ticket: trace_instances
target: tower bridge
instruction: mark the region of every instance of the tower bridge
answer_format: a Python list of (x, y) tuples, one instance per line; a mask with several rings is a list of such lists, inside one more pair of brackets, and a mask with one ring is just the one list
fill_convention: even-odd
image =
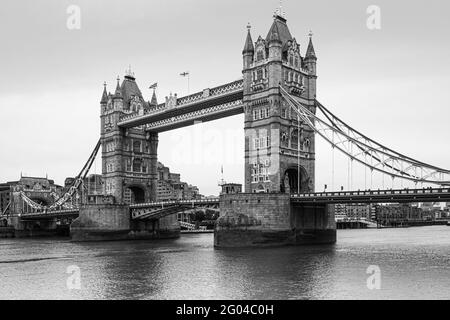
[[(19, 228), (36, 219), (55, 219), (66, 216), (76, 218), (71, 225), (72, 238), (76, 240), (161, 238), (178, 236), (180, 227), (174, 213), (187, 208), (207, 206), (221, 209), (215, 232), (215, 245), (220, 247), (315, 243), (332, 243), (336, 241), (336, 228), (332, 204), (358, 202), (417, 202), (450, 200), (450, 171), (413, 159), (387, 147), (364, 135), (339, 118), (319, 102), (316, 95), (317, 75), (317, 58), (311, 34), (305, 51), (291, 34), (285, 17), (276, 13), (266, 37), (259, 36), (255, 43), (249, 26), (242, 53), (243, 62), (242, 79), (204, 90), (181, 98), (171, 94), (164, 103), (158, 103), (154, 94), (150, 102), (145, 100), (138, 86), (134, 73), (129, 69), (121, 83), (119, 78), (114, 93), (108, 92), (105, 84), (100, 103), (101, 134), (99, 142), (81, 171), (65, 194), (51, 205), (38, 204), (22, 193), (17, 194), (15, 224)], [(188, 202), (156, 202), (158, 133), (234, 115), (244, 113), (245, 149), (245, 189), (243, 193), (223, 194), (216, 199)], [(316, 137), (320, 138), (353, 161), (358, 162), (372, 172), (378, 172), (390, 178), (403, 179), (417, 183), (430, 183), (441, 187), (433, 189), (347, 191), (318, 193), (314, 191), (315, 181)], [(103, 195), (83, 196), (82, 183), (101, 148)]]

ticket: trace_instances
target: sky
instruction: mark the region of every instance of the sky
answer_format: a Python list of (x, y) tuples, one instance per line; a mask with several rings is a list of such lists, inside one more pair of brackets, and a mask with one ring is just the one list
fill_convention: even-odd
[[(15, 180), (21, 176), (47, 176), (62, 185), (65, 178), (78, 173), (98, 140), (100, 131), (99, 106), (104, 81), (108, 82), (108, 90), (114, 91), (117, 76), (122, 77), (130, 64), (144, 97), (150, 101), (152, 91), (148, 89), (150, 84), (158, 82), (157, 96), (160, 103), (171, 93), (187, 95), (187, 79), (179, 76), (181, 72), (190, 71), (190, 93), (239, 79), (242, 75), (242, 51), (249, 22), (254, 41), (260, 35), (265, 37), (271, 25), (273, 13), (279, 5), (278, 0), (207, 0), (98, 0), (94, 1), (2, 0), (0, 14), (0, 182)], [(358, 130), (393, 149), (425, 162), (450, 169), (449, 127), (450, 111), (450, 20), (448, 16), (450, 4), (447, 0), (409, 1), (362, 0), (316, 1), (284, 0), (282, 4), (290, 31), (305, 53), (309, 30), (313, 31), (313, 39), (318, 61), (317, 99), (334, 113)], [(243, 114), (228, 118), (160, 134), (158, 158), (174, 172), (180, 173), (182, 180), (198, 186), (202, 195), (218, 194), (222, 165), (226, 182), (244, 182), (244, 143)], [(332, 184), (332, 149), (318, 138), (316, 152), (316, 191)], [(347, 160), (336, 154), (333, 188), (347, 184)], [(369, 5), (380, 7), (380, 28), (374, 30), (367, 27)], [(368, 178), (364, 169), (355, 168), (351, 184), (353, 189), (366, 187)], [(80, 10), (79, 28), (73, 28), (73, 5)], [(91, 173), (101, 173), (99, 159), (92, 168)]]

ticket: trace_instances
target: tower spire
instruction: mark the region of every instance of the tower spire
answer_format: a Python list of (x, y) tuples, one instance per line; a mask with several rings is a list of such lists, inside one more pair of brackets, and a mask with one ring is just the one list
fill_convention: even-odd
[(120, 78), (118, 75), (117, 80), (117, 84), (115, 94), (116, 96), (120, 96), (122, 95), (121, 91), (120, 82)]
[(316, 59), (317, 58), (315, 52), (313, 44), (312, 39), (313, 34), (311, 30), (308, 35), (309, 37), (309, 42), (305, 57), (308, 58)]
[(252, 39), (250, 29), (251, 31), (251, 26), (249, 22), (247, 26), (248, 31), (246, 40), (245, 45), (243, 50), (243, 54), (250, 53), (254, 53), (254, 45)]
[(107, 92), (106, 87), (107, 85), (106, 80), (103, 85), (104, 87), (103, 93), (102, 96), (100, 104), (101, 103), (107, 103)]

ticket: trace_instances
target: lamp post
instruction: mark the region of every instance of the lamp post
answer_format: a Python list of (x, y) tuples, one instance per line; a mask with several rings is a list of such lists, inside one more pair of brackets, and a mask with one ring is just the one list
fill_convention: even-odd
[(190, 90), (190, 75), (189, 71), (184, 72), (180, 73), (180, 76), (185, 77), (187, 77), (187, 89), (188, 87), (187, 91), (189, 96)]

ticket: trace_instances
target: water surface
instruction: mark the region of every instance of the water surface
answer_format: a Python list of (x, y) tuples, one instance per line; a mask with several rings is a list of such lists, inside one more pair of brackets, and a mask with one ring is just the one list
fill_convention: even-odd
[[(383, 299), (448, 299), (450, 295), (450, 226), (434, 226), (398, 229), (338, 230), (338, 242), (334, 245), (326, 245), (256, 249), (213, 249), (213, 234), (188, 234), (174, 240), (73, 243), (66, 239), (0, 239), (0, 299)], [(381, 290), (369, 290), (366, 283), (369, 276), (366, 272), (369, 265), (377, 265), (381, 271)], [(81, 269), (81, 289), (67, 289), (67, 267), (76, 265)]]

